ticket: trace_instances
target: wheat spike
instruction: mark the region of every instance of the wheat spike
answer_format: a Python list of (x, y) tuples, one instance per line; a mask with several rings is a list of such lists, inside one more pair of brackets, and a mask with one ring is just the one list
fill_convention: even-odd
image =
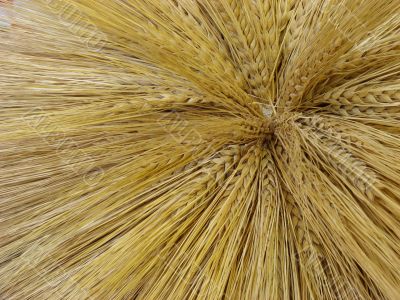
[(14, 300), (35, 299), (212, 299), (254, 300), (258, 299), (397, 300), (400, 294), (400, 5), (399, 0), (282, 0), (219, 0), (118, 0), (114, 1), (78, 0), (2, 0), (0, 7), (0, 298)]

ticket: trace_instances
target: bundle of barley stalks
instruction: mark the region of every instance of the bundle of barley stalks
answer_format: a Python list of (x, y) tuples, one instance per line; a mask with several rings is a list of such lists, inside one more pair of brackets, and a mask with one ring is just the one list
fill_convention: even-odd
[(213, 299), (263, 300), (298, 299), (400, 299), (400, 0), (20, 0), (1, 3), (0, 41), (0, 299), (144, 299), (148, 300)]

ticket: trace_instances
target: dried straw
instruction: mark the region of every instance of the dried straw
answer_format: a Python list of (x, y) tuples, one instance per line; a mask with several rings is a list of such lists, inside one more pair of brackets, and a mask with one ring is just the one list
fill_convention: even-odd
[(0, 18), (5, 15), (0, 30), (0, 299), (400, 299), (400, 2), (396, 0), (281, 0), (183, 0), (119, 0), (113, 1), (79, 0), (0, 1)]

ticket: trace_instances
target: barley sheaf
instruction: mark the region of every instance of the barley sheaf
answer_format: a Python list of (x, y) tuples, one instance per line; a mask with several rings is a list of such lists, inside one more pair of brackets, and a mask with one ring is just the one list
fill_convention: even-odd
[(20, 300), (43, 299), (243, 300), (399, 300), (400, 294), (400, 0), (30, 0), (0, 1), (0, 299)]

